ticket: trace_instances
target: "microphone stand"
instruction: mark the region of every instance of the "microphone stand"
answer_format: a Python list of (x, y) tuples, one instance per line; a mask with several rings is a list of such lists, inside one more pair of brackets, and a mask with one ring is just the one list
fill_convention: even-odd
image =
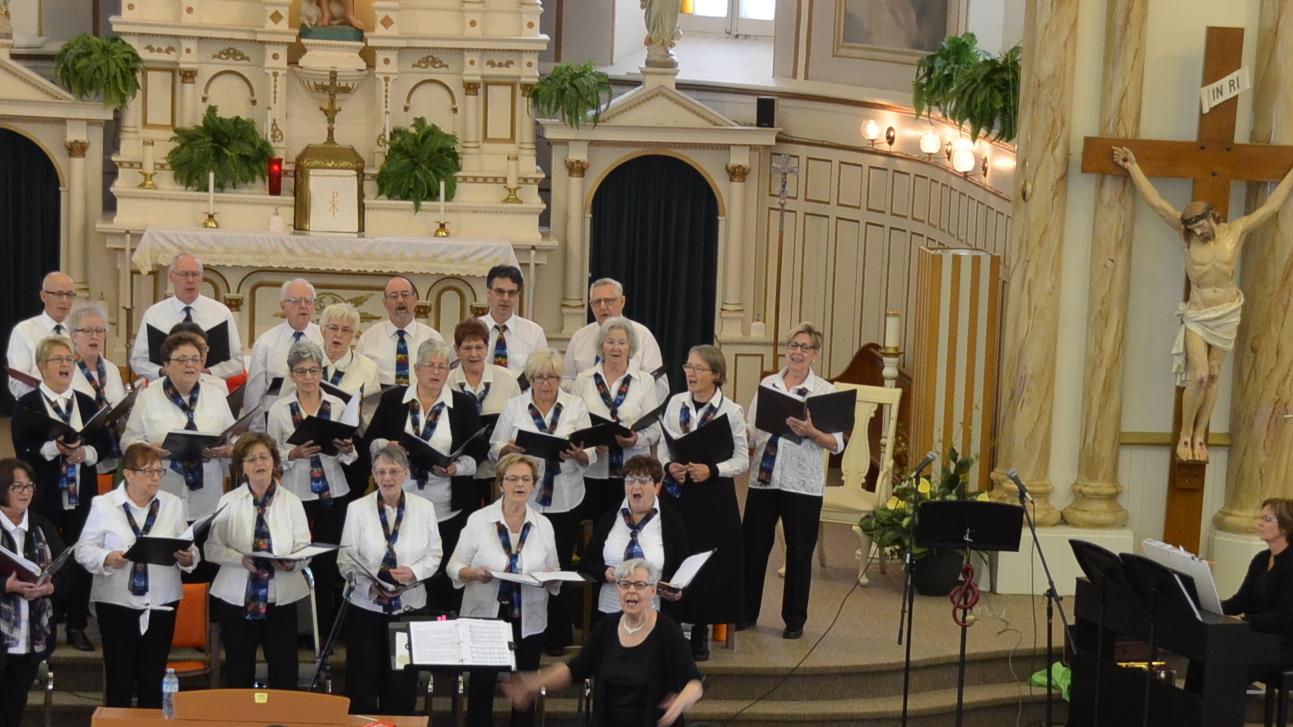
[(1053, 648), (1053, 630), (1054, 610), (1058, 608), (1066, 636), (1069, 632), (1069, 623), (1063, 608), (1062, 600), (1058, 593), (1046, 558), (1040, 544), (1032, 511), (1028, 507), (1030, 497), (1021, 482), (1016, 478), (1012, 478), (1019, 489), (1019, 500), (1024, 511), (1025, 519), (1030, 530), (1035, 552), (1040, 559), (1048, 587), (1045, 593), (1046, 599), (1046, 619), (1047, 629), (1045, 665), (1047, 690), (1045, 702), (1045, 726), (1051, 727), (1053, 707), (1053, 674), (1052, 670)]
[[(904, 577), (903, 596), (898, 629), (897, 644), (904, 644), (904, 629), (905, 631), (905, 645), (901, 723), (903, 727), (907, 726), (910, 688), (912, 625), (914, 617), (914, 571), (915, 563), (914, 550), (915, 544), (916, 514), (920, 501), (918, 486), (913, 489), (912, 516), (910, 520), (908, 535), (908, 545), (904, 558)], [(918, 485), (918, 476), (934, 459), (926, 458), (908, 478)]]
[(346, 586), (343, 590), (341, 601), (326, 641), (317, 654), (314, 671), (308, 691), (313, 692), (317, 689), (325, 671), (330, 672), (327, 661), (333, 650), (350, 603), (350, 598), (356, 587), (355, 578), (352, 573), (346, 580)]

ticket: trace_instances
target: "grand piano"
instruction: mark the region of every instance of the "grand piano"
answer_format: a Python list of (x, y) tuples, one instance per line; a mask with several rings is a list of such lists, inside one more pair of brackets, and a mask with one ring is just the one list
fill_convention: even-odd
[[(1088, 577), (1078, 579), (1073, 634), (1069, 725), (1086, 726), (1157, 725), (1223, 727), (1242, 727), (1244, 721), (1248, 664), (1278, 661), (1280, 644), (1278, 635), (1258, 633), (1241, 619), (1202, 611), (1191, 579), (1134, 554), (1117, 555), (1085, 542), (1097, 563), (1090, 568), (1079, 551), (1081, 541), (1070, 541)], [(1173, 655), (1189, 660), (1191, 674), (1184, 687), (1155, 678), (1143, 669), (1119, 666), (1115, 658), (1117, 644), (1140, 641), (1160, 660)]]

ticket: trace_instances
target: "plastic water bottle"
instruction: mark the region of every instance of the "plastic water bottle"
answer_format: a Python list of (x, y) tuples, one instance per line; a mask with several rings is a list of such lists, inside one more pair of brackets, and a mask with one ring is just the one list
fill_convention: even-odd
[(175, 719), (175, 712), (174, 697), (180, 690), (178, 676), (173, 668), (168, 668), (162, 683), (162, 710), (165, 719), (170, 720)]

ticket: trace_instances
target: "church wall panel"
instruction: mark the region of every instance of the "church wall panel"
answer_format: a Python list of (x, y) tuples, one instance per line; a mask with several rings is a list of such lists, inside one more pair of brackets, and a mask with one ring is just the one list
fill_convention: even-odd
[[(828, 286), (820, 284), (830, 279), (831, 272), (834, 268), (831, 239), (831, 218), (827, 215), (804, 213), (804, 254), (799, 279), (799, 309), (797, 319), (781, 326), (785, 329), (799, 321), (809, 320), (819, 325), (828, 318), (828, 306), (830, 299)], [(820, 355), (826, 357), (832, 348), (832, 340), (827, 340)]]
[(912, 194), (912, 208), (911, 217), (913, 221), (922, 223), (927, 222), (930, 191), (930, 181), (927, 176), (916, 173), (913, 177)]
[(861, 165), (841, 161), (838, 166), (837, 191), (836, 204), (840, 207), (851, 209), (860, 209), (862, 205), (861, 201), (863, 189), (863, 169)]
[(162, 129), (169, 129), (173, 127), (176, 117), (175, 71), (171, 69), (153, 68), (145, 68), (143, 75), (143, 115), (142, 124), (143, 128)]
[(830, 354), (821, 356), (822, 369), (826, 371), (838, 371), (845, 367), (862, 342), (862, 291), (859, 283), (865, 264), (864, 251), (861, 244), (861, 226), (859, 221), (845, 218), (835, 218), (833, 252), (833, 264), (830, 269), (832, 295), (828, 297), (829, 313), (824, 322), (825, 328), (830, 334)]
[(868, 166), (868, 180), (866, 202), (866, 209), (871, 212), (886, 213), (888, 209), (888, 200), (889, 170), (883, 167)]
[(484, 143), (516, 143), (516, 120), (514, 115), (516, 86), (512, 83), (486, 82), (484, 86)]
[(809, 157), (804, 172), (806, 185), (804, 199), (807, 202), (827, 204), (831, 203), (832, 164), (831, 160), (813, 157)]

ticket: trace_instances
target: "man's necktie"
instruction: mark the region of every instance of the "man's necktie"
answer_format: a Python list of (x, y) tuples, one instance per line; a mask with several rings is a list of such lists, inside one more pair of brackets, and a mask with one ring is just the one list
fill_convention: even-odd
[(62, 336), (66, 334), (66, 329), (64, 325), (59, 323), (54, 326), (53, 332), (57, 335)]
[(504, 367), (508, 367), (508, 350), (506, 337), (507, 325), (496, 325), (495, 329), (497, 332), (497, 336), (493, 354), (493, 364)]
[(292, 334), (292, 338), (294, 343), (301, 341), (304, 336), (304, 332), (300, 331), (294, 331)]
[(396, 331), (398, 338), (396, 346), (395, 365), (395, 384), (399, 386), (406, 386), (410, 383), (409, 372), (409, 351), (406, 339), (407, 332), (401, 329)]
[(187, 305), (183, 307), (184, 314), (184, 322), (193, 322), (192, 310), (192, 306), (187, 306)]

